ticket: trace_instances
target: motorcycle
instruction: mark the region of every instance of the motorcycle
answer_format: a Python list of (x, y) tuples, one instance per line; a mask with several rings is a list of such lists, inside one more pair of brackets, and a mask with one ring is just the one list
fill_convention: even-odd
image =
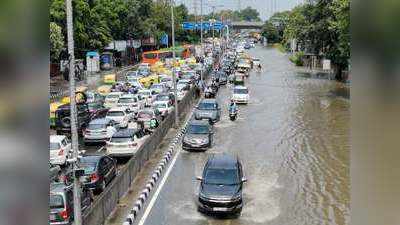
[(230, 110), (229, 115), (229, 117), (231, 121), (235, 121), (237, 117), (237, 111), (235, 110)]

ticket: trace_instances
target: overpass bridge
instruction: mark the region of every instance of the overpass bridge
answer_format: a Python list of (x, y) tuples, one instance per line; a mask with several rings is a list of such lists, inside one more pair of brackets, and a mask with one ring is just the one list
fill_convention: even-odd
[(229, 24), (230, 28), (237, 31), (240, 30), (246, 29), (261, 30), (264, 23), (262, 22), (255, 22), (243, 21), (240, 21), (236, 22), (232, 22)]

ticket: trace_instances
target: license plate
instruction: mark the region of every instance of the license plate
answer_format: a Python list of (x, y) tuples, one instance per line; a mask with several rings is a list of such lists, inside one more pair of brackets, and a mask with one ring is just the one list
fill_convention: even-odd
[(214, 206), (213, 211), (220, 211), (224, 212), (228, 210), (227, 208), (219, 207), (215, 207)]
[(50, 219), (52, 221), (56, 219), (56, 216), (54, 214), (50, 214), (49, 220)]

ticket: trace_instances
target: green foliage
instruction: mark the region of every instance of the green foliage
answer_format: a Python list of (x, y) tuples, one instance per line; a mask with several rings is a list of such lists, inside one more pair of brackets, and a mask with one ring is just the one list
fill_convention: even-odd
[[(214, 13), (215, 14), (211, 13), (209, 14), (204, 16), (203, 20), (207, 21), (214, 18), (219, 19), (234, 21), (261, 21), (260, 16), (259, 18), (259, 13), (257, 10), (250, 7), (248, 7), (244, 9), (239, 11), (235, 10), (235, 11), (227, 9), (222, 10)], [(195, 16), (191, 15), (192, 19)]]
[(298, 52), (297, 52), (290, 56), (289, 59), (292, 62), (297, 66), (303, 66), (303, 62), (302, 59), (304, 55), (304, 52), (300, 52), (302, 51)]
[(322, 53), (340, 68), (345, 68), (348, 64), (348, 60), (350, 56), (350, 33), (349, 29), (350, 17), (350, 0), (317, 0), (312, 2), (312, 4), (305, 4), (294, 8), (289, 14), (289, 15), (286, 27), (283, 33), (283, 44), (287, 46), (292, 39), (296, 39), (299, 46), (305, 51), (316, 54)]
[(260, 21), (259, 14), (259, 12), (257, 10), (250, 7), (248, 7), (240, 11), (241, 18), (246, 21)]
[(50, 42), (50, 58), (51, 62), (55, 62), (58, 59), (61, 52), (64, 46), (64, 37), (62, 33), (62, 28), (55, 23), (51, 21), (50, 26), (50, 31), (49, 29), (50, 38), (49, 36)]
[(278, 30), (270, 21), (266, 21), (262, 28), (262, 36), (266, 37), (268, 41), (268, 43), (275, 43), (280, 42), (280, 38), (281, 39), (279, 35)]

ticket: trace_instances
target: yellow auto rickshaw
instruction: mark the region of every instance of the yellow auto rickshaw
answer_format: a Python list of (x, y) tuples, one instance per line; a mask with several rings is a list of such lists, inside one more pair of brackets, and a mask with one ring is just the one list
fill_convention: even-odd
[(108, 75), (104, 75), (103, 80), (104, 83), (107, 84), (115, 84), (116, 82), (116, 74), (106, 74)]
[(50, 127), (54, 127), (55, 125), (55, 117), (56, 117), (55, 113), (59, 106), (64, 105), (64, 103), (60, 102), (52, 102), (54, 103), (50, 103), (50, 112), (49, 119)]
[(103, 86), (99, 86), (97, 89), (97, 91), (100, 95), (105, 96), (109, 93), (111, 92), (111, 90), (112, 86), (108, 85), (101, 85)]

